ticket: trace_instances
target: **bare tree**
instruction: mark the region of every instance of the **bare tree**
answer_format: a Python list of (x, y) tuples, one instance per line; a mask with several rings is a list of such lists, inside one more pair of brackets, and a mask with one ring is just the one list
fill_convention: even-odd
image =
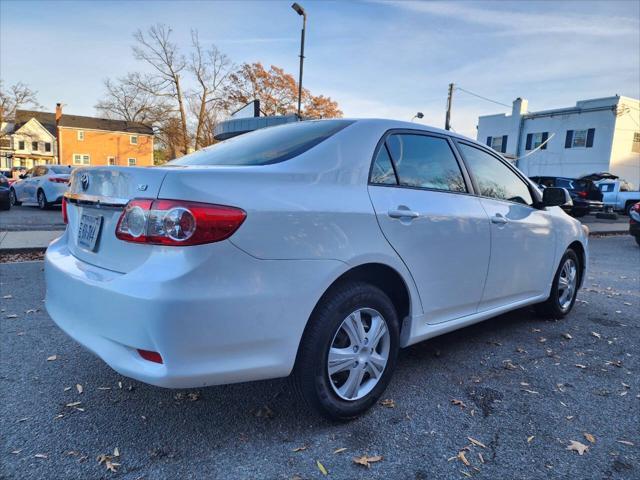
[(186, 98), (183, 88), (181, 74), (187, 67), (187, 62), (184, 56), (179, 51), (177, 44), (171, 41), (172, 28), (162, 24), (158, 24), (149, 28), (146, 33), (139, 30), (133, 35), (137, 43), (133, 48), (135, 58), (143, 61), (152, 67), (153, 73), (145, 75), (139, 75), (132, 77), (133, 83), (139, 90), (155, 95), (173, 98), (177, 104), (180, 121), (180, 127), (183, 143), (183, 153), (188, 153), (190, 146), (190, 141), (188, 133), (188, 122), (186, 112)]
[[(198, 85), (198, 90), (192, 94), (192, 98), (196, 120), (195, 149), (211, 143), (213, 130), (217, 116), (217, 110), (222, 106), (224, 93), (228, 85), (232, 67), (231, 60), (214, 45), (205, 51), (200, 43), (198, 32), (192, 29), (192, 46), (193, 50), (189, 67), (195, 78)], [(207, 130), (211, 138), (206, 140), (202, 137)]]
[(5, 89), (2, 79), (0, 81), (0, 122), (4, 122), (15, 118), (16, 110), (26, 106), (37, 109), (42, 107), (37, 100), (37, 91), (32, 90), (29, 86), (21, 82), (12, 85)]

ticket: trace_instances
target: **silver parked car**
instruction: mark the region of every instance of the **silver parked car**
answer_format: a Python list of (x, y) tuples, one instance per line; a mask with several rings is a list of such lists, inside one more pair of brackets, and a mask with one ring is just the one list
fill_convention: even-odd
[(34, 167), (21, 176), (19, 180), (12, 185), (9, 193), (10, 199), (12, 205), (29, 204), (36, 204), (40, 209), (44, 209), (52, 205), (61, 203), (64, 194), (68, 187), (69, 178), (72, 170), (72, 166), (58, 165), (40, 165)]

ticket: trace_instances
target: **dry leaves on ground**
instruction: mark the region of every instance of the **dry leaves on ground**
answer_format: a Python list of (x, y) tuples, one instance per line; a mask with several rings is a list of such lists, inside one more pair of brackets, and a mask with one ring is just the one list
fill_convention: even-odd
[(453, 405), (458, 406), (459, 406), (464, 409), (465, 407), (466, 409), (466, 405), (463, 401), (456, 399), (452, 399), (451, 402)]
[[(112, 461), (119, 456), (119, 452), (117, 452), (117, 448), (116, 448), (113, 455), (108, 455), (102, 454), (97, 457), (98, 464), (100, 465), (104, 463), (107, 470), (112, 471), (110, 472), (117, 473), (117, 468), (122, 464)], [(117, 455), (114, 453), (118, 453)]]
[(328, 471), (327, 470), (322, 463), (318, 460), (316, 462), (317, 467), (321, 473), (325, 476), (328, 475)]
[(583, 434), (586, 440), (593, 444), (597, 443), (595, 438), (592, 434), (584, 432), (586, 433)]
[(46, 358), (47, 361), (53, 361), (57, 360), (57, 355), (52, 355)]
[(338, 454), (343, 452), (347, 450), (347, 448), (343, 447), (341, 448), (337, 448), (339, 449), (334, 450), (333, 454)]
[(353, 457), (352, 460), (354, 463), (370, 468), (370, 464), (373, 463), (381, 461), (383, 457), (378, 455), (372, 456), (362, 455), (364, 456), (357, 457)]
[(380, 404), (381, 405), (388, 408), (395, 408), (396, 406), (395, 401), (391, 399), (385, 399), (381, 401)]
[(294, 448), (292, 451), (294, 452), (298, 452), (306, 450), (309, 447), (306, 445), (302, 445), (304, 446)]
[(48, 455), (46, 454), (35, 454), (34, 456), (35, 458), (44, 459), (48, 459)]
[(483, 448), (487, 448), (486, 445), (485, 445), (479, 441), (471, 437), (467, 437), (469, 441), (475, 445)]
[(566, 449), (571, 451), (575, 451), (581, 456), (590, 449), (589, 448), (588, 446), (577, 441), (571, 440), (569, 445)]
[(76, 384), (76, 388), (79, 394), (82, 394), (83, 392), (83, 386), (80, 384)]

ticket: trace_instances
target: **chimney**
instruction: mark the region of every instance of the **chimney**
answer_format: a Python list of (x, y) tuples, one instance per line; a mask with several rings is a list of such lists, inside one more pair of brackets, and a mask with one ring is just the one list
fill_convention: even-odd
[(517, 117), (518, 117), (528, 112), (528, 100), (519, 97), (513, 101), (512, 112), (512, 116)]
[(60, 123), (59, 122), (62, 116), (62, 105), (61, 103), (57, 103), (56, 106), (55, 117), (56, 125)]

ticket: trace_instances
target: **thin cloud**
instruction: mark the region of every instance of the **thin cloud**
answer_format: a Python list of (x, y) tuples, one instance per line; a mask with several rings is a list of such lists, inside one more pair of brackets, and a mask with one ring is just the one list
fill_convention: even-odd
[(383, 1), (376, 2), (390, 5), (413, 12), (442, 16), (468, 23), (491, 27), (498, 29), (495, 33), (504, 34), (524, 35), (552, 33), (587, 36), (627, 36), (632, 35), (637, 37), (640, 32), (640, 22), (632, 18), (619, 16), (610, 16), (604, 17), (600, 14), (589, 15), (524, 12), (509, 10), (504, 4), (499, 10), (485, 7), (481, 8), (465, 3)]

